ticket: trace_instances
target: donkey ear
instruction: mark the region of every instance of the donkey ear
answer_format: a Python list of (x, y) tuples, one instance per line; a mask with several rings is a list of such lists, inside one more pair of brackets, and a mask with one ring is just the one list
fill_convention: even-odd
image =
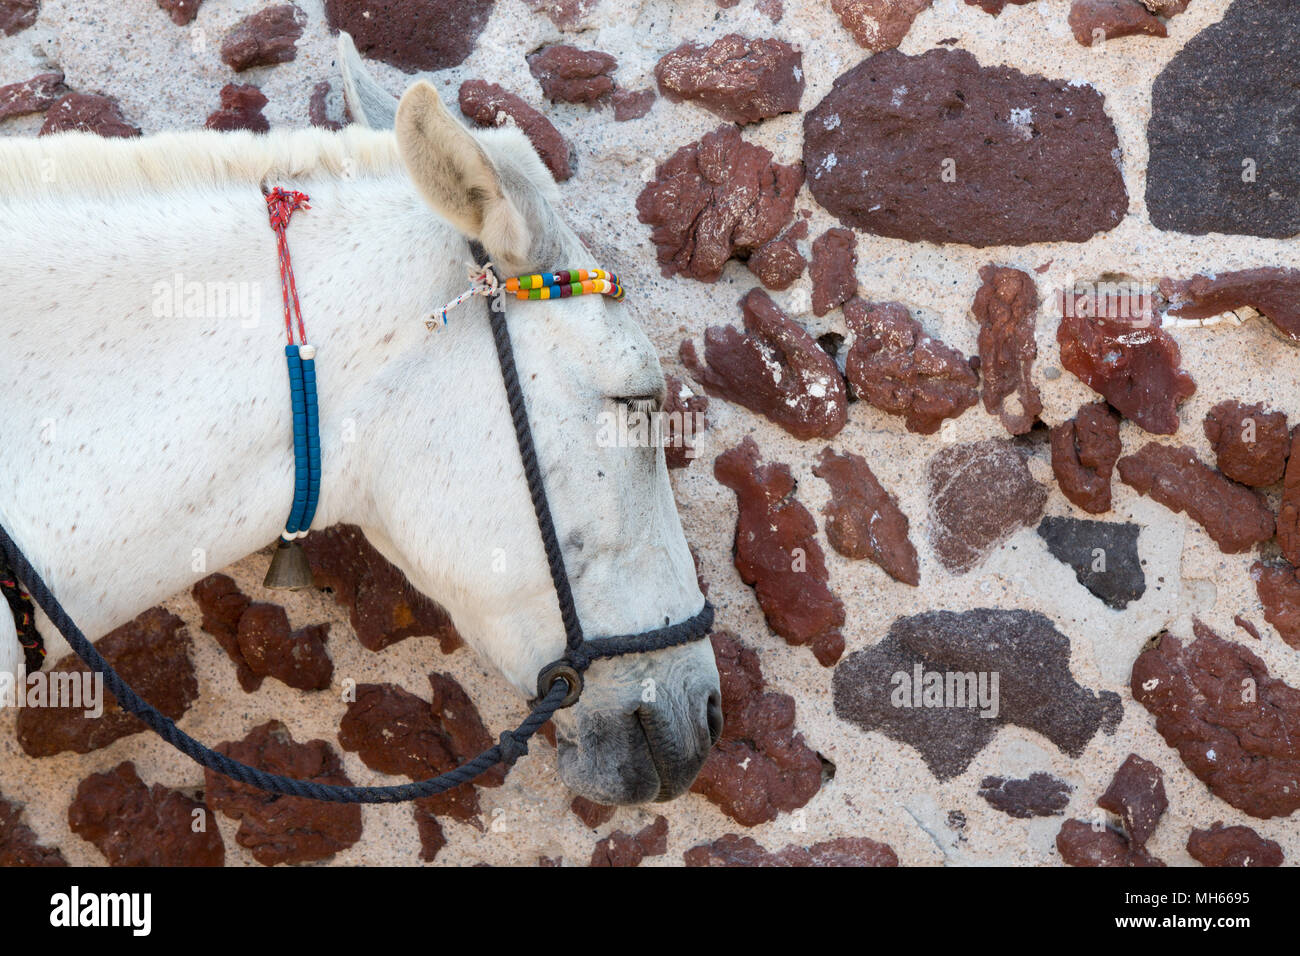
[(396, 117), (396, 135), (400, 154), (414, 183), (433, 208), (465, 235), (478, 240), (499, 263), (508, 267), (525, 265), (531, 243), (530, 230), (513, 202), (505, 195), (497, 169), (479, 142), (447, 110), (433, 86), (423, 80), (410, 87), (399, 102)]
[(342, 75), (344, 99), (350, 113), (356, 123), (374, 129), (393, 129), (398, 100), (380, 86), (368, 72), (351, 36), (346, 31), (340, 31), (338, 45), (338, 57)]

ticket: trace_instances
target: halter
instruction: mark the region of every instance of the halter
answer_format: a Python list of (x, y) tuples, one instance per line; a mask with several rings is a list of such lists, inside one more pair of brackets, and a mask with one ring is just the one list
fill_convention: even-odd
[[(487, 309), (517, 444), (566, 635), (565, 654), (540, 670), (533, 709), (516, 730), (502, 732), (497, 744), (454, 770), (423, 781), (395, 786), (366, 787), (327, 785), (268, 773), (212, 750), (177, 728), (175, 723), (142, 698), (129, 686), (82, 633), (4, 528), (0, 527), (0, 578), (25, 581), (32, 599), (42, 608), (78, 656), (94, 672), (101, 674), (107, 687), (124, 711), (137, 717), (170, 744), (206, 768), (268, 792), (338, 803), (393, 803), (435, 795), (472, 780), (501, 762), (509, 766), (528, 751), (528, 741), (557, 710), (574, 705), (583, 691), (585, 671), (595, 660), (664, 649), (704, 638), (712, 628), (714, 611), (707, 599), (699, 613), (679, 623), (634, 634), (589, 638), (584, 635), (544, 486), (503, 307)], [(315, 357), (302, 355), (306, 339), (285, 234), (292, 212), (307, 207), (307, 195), (276, 189), (267, 195), (271, 224), (277, 233), (289, 348), (294, 348), (289, 303), (296, 309), (300, 341), (296, 356), (304, 366), (301, 388), (295, 376), (293, 356), (289, 358), (291, 398), (293, 403), (295, 459), (307, 462), (307, 484), (302, 490), (303, 511), (296, 528), (290, 530), (299, 506), (299, 484), (295, 482), (295, 499), (277, 557), (308, 529), (319, 489), (320, 461), (318, 436), (312, 455), (315, 416), (314, 369), (310, 401), (306, 387), (306, 364)], [(545, 299), (599, 293), (622, 299), (623, 291), (615, 277), (600, 270), (576, 270), (512, 278), (501, 284), (482, 246), (469, 243), (481, 283), (439, 312), (445, 322), (446, 311), (491, 287), (493, 294), (512, 293), (519, 299)], [(301, 403), (303, 444), (299, 446), (299, 408)]]

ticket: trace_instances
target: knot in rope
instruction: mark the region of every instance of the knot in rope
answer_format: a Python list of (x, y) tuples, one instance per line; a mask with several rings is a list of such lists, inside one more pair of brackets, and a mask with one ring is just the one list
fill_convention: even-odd
[(275, 187), (265, 196), (272, 228), (280, 232), (287, 228), (293, 213), (301, 208), (310, 209), (308, 194), (279, 187)]
[(499, 739), (499, 747), (501, 755), (501, 762), (509, 767), (520, 758), (528, 753), (528, 740), (516, 732), (507, 730), (501, 733)]
[(434, 330), (440, 317), (442, 325), (446, 325), (448, 313), (474, 296), (479, 295), (490, 297), (497, 295), (501, 284), (490, 261), (482, 265), (470, 264), (467, 270), (470, 287), (454, 299), (432, 314), (425, 322), (427, 330)]

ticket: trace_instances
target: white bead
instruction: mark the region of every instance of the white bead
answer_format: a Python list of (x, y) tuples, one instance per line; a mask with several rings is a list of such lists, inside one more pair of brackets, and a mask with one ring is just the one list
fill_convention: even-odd
[(300, 359), (307, 360), (314, 359), (316, 352), (315, 346), (305, 344), (300, 346), (299, 355)]

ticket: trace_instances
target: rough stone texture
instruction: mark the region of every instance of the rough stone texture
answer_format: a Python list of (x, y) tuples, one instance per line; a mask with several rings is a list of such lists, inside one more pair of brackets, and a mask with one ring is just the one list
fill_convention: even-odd
[[(74, 833), (95, 845), (113, 867), (224, 866), (225, 847), (219, 830), (203, 802), (156, 783), (150, 788), (138, 776), (134, 764), (128, 761), (107, 772), (95, 774), (82, 781), (68, 810), (69, 826)], [(195, 826), (200, 820), (204, 828), (195, 833)]]
[(1112, 312), (1110, 317), (1101, 316), (1095, 300), (1088, 296), (1067, 295), (1057, 335), (1063, 367), (1105, 398), (1120, 414), (1152, 434), (1175, 434), (1179, 425), (1177, 407), (1196, 392), (1195, 382), (1181, 367), (1181, 352), (1175, 340), (1157, 324), (1150, 326), (1114, 316), (1113, 311), (1103, 307), (1100, 311)]
[(36, 833), (21, 820), (22, 808), (8, 800), (0, 793), (0, 867), (57, 867), (68, 866), (59, 848), (45, 846), (39, 843)]
[(437, 638), (442, 652), (448, 654), (463, 644), (445, 610), (410, 586), (403, 574), (368, 543), (360, 529), (351, 525), (336, 525), (321, 531), (314, 531), (302, 541), (317, 586), (332, 592), (335, 600), (349, 611), (349, 620), (361, 644), (371, 651), (379, 651), (409, 637), (432, 636)]
[(1292, 432), (1292, 442), (1287, 467), (1284, 474), (1283, 492), (1277, 520), (1277, 542), (1285, 558), (1293, 565), (1300, 565), (1300, 427)]
[(333, 675), (333, 665), (324, 645), (330, 625), (326, 624), (308, 626), (291, 631), (287, 614), (281, 606), (255, 602), (241, 616), (237, 634), (238, 650), (259, 687), (263, 676), (274, 677), (289, 686), (303, 690), (324, 690), (330, 687)]
[(267, 98), (256, 85), (231, 83), (220, 89), (220, 107), (208, 116), (204, 124), (207, 129), (219, 131), (246, 130), (265, 133), (270, 130), (270, 122), (261, 112), (268, 102)]
[(1158, 766), (1134, 754), (1130, 753), (1115, 774), (1108, 788), (1097, 801), (1098, 806), (1120, 817), (1126, 836), (1132, 844), (1143, 848), (1154, 833), (1168, 806), (1163, 780), (1163, 774)]
[(819, 663), (830, 667), (844, 651), (844, 639), (840, 631), (845, 621), (843, 604), (828, 586), (828, 574), (822, 549), (816, 540), (816, 523), (806, 508), (794, 497), (795, 481), (788, 465), (777, 463), (761, 465), (758, 445), (748, 436), (742, 443), (718, 456), (713, 472), (720, 483), (736, 492), (738, 511), (733, 550), (735, 566), (745, 584), (751, 585), (771, 629), (794, 646), (810, 645)]
[(1039, 524), (1037, 531), (1054, 557), (1073, 568), (1078, 582), (1109, 607), (1120, 611), (1133, 601), (1140, 600), (1146, 590), (1146, 580), (1137, 546), (1140, 530), (1138, 524), (1084, 520), (1066, 517), (1048, 516)]
[(843, 837), (806, 846), (791, 843), (778, 852), (769, 852), (752, 838), (736, 834), (727, 834), (712, 842), (698, 845), (686, 851), (684, 858), (688, 867), (898, 867), (898, 857), (890, 846), (864, 837)]
[(1223, 273), (1213, 276), (1198, 275), (1188, 280), (1162, 279), (1159, 286), (1162, 294), (1168, 299), (1169, 311), (1175, 316), (1189, 318), (1207, 318), (1247, 306), (1257, 309), (1271, 321), (1278, 331), (1293, 341), (1300, 341), (1300, 269), (1267, 267)]
[[(1212, 23), (1189, 40), (1154, 82), (1147, 134), (1150, 146), (1146, 202), (1154, 227), (1199, 235), (1215, 232), (1281, 238), (1300, 234), (1300, 166), (1293, 159), (1300, 151), (1300, 129), (1294, 121), (1294, 90), (1300, 83), (1300, 7), (1271, 0), (1236, 0), (1218, 23)], [(1242, 69), (1243, 51), (1249, 51), (1249, 69)]]
[[(1100, 728), (1113, 734), (1123, 713), (1119, 696), (1111, 691), (1094, 692), (1076, 682), (1070, 671), (1070, 642), (1045, 616), (1032, 612), (983, 608), (963, 612), (931, 611), (895, 620), (884, 640), (850, 655), (836, 668), (833, 683), (835, 713), (840, 719), (864, 731), (876, 731), (916, 749), (931, 772), (942, 781), (960, 774), (1005, 723), (1038, 731), (1064, 753), (1078, 757)], [(937, 699), (929, 678), (923, 678), (922, 687), (913, 687), (917, 668), (924, 674), (986, 675), (986, 699), (992, 692), (992, 674), (998, 674), (997, 713), (988, 713), (965, 690), (976, 690), (970, 679), (960, 685), (954, 679), (945, 699), (948, 679), (940, 675)]]
[(1007, 440), (988, 441), (945, 447), (931, 458), (927, 467), (930, 502), (930, 541), (937, 557), (950, 572), (963, 573), (977, 565), (994, 547), (1021, 527), (1032, 525), (1038, 520), (1047, 499), (1047, 489), (1032, 478), (1021, 450)]
[(649, 88), (637, 91), (626, 90), (620, 87), (615, 90), (611, 96), (610, 100), (614, 108), (614, 114), (616, 122), (624, 122), (642, 118), (650, 112), (657, 98), (655, 91)]
[(1258, 492), (1233, 482), (1201, 462), (1190, 448), (1149, 442), (1139, 451), (1120, 459), (1117, 466), (1123, 482), (1172, 510), (1185, 513), (1200, 524), (1225, 554), (1241, 553), (1272, 537), (1275, 529), (1274, 517), (1265, 500)]
[(1262, 660), (1242, 645), (1224, 640), (1197, 620), (1194, 625), (1195, 641), (1187, 645), (1168, 633), (1138, 657), (1132, 670), (1131, 687), (1134, 698), (1156, 717), (1156, 729), (1214, 795), (1250, 815), (1263, 819), (1290, 814), (1300, 807), (1300, 691), (1272, 677)]
[(919, 13), (930, 6), (933, 0), (831, 0), (831, 7), (842, 23), (860, 46), (874, 53), (896, 48), (910, 29), (913, 21)]
[(913, 586), (919, 585), (920, 577), (916, 551), (909, 538), (909, 521), (898, 505), (897, 499), (882, 487), (863, 457), (851, 453), (837, 454), (828, 446), (821, 453), (813, 473), (827, 482), (831, 489), (831, 499), (825, 507), (827, 540), (836, 551), (850, 558), (872, 560), (894, 579)]
[(809, 233), (806, 219), (800, 219), (779, 237), (764, 244), (748, 257), (747, 266), (769, 290), (781, 291), (789, 287), (803, 274), (807, 262), (798, 249), (797, 240), (805, 239)]
[(512, 123), (524, 132), (557, 182), (567, 181), (574, 174), (570, 158), (571, 149), (567, 141), (546, 116), (526, 103), (522, 98), (497, 84), (475, 79), (462, 82), (458, 93), (459, 107), (466, 118), (480, 127), (496, 127)]
[(855, 339), (845, 361), (845, 375), (859, 397), (886, 413), (903, 416), (908, 430), (921, 434), (935, 434), (945, 418), (955, 418), (977, 402), (978, 377), (962, 354), (925, 332), (902, 303), (871, 304), (854, 297), (844, 307), (844, 318)]
[[(329, 81), (321, 81), (314, 86), (309, 102), (309, 118), (312, 125), (333, 131), (337, 131), (343, 128), (344, 123), (330, 118), (328, 112), (327, 99), (331, 90), (331, 85)], [(346, 121), (348, 112), (345, 105), (344, 112)]]
[(1294, 567), (1288, 564), (1272, 565), (1257, 562), (1250, 568), (1250, 577), (1254, 580), (1265, 618), (1278, 632), (1283, 641), (1295, 650), (1300, 650), (1300, 581)]
[(707, 427), (706, 413), (709, 405), (709, 398), (694, 394), (687, 385), (675, 376), (667, 375), (666, 380), (666, 398), (662, 409), (667, 420), (665, 453), (667, 466), (671, 469), (687, 468), (695, 457), (694, 443), (702, 429)]
[(594, 830), (611, 820), (616, 813), (617, 807), (601, 805), (580, 796), (575, 796), (570, 804), (570, 809), (587, 827)]
[(1256, 641), (1262, 640), (1262, 637), (1257, 627), (1249, 620), (1238, 614), (1234, 616), (1233, 623), (1244, 631)]
[(173, 22), (179, 26), (184, 26), (193, 21), (203, 0), (157, 0), (158, 6), (169, 15)]
[(651, 226), (651, 241), (655, 244), (661, 271), (665, 276), (684, 275), (707, 282), (717, 281), (727, 260), (737, 253), (744, 257), (774, 238), (791, 218), (797, 193), (803, 182), (802, 166), (775, 164), (769, 150), (746, 142), (737, 127), (728, 124), (679, 149), (655, 169), (655, 177), (635, 200), (639, 220)]
[(1153, 857), (1143, 848), (1128, 841), (1123, 834), (1109, 828), (1096, 829), (1088, 823), (1072, 818), (1064, 823), (1056, 838), (1056, 845), (1063, 861), (1069, 865), (1079, 867), (1165, 867), (1163, 862)]
[(264, 8), (242, 19), (226, 34), (221, 46), (221, 59), (237, 73), (255, 67), (271, 66), (292, 61), (297, 55), (296, 43), (301, 37), (308, 16), (292, 2)]
[(1283, 865), (1284, 857), (1282, 849), (1276, 842), (1265, 839), (1248, 826), (1226, 826), (1220, 821), (1216, 821), (1209, 829), (1192, 830), (1187, 843), (1188, 854), (1206, 867), (1277, 867)]
[(1073, 35), (1079, 44), (1090, 47), (1098, 37), (1106, 40), (1140, 34), (1157, 37), (1167, 37), (1168, 33), (1163, 21), (1148, 10), (1140, 0), (1073, 0), (1068, 19)]
[(1026, 779), (1009, 779), (997, 776), (984, 777), (978, 794), (993, 807), (1014, 818), (1025, 819), (1034, 817), (1062, 815), (1069, 802), (1069, 795), (1073, 788), (1068, 784), (1046, 773), (1036, 771)]
[(858, 286), (855, 270), (857, 261), (856, 250), (856, 239), (851, 229), (835, 228), (827, 231), (812, 243), (812, 259), (809, 269), (813, 285), (812, 302), (814, 314), (820, 316), (843, 304), (856, 295)]
[[(357, 842), (363, 833), (360, 805), (329, 803), (266, 793), (206, 769), (205, 776), (208, 806), (239, 822), (235, 841), (249, 849), (258, 862), (268, 866), (284, 863), (300, 863), (326, 859)], [(242, 741), (219, 743), (214, 749), (234, 759), (272, 773), (323, 784), (352, 785), (334, 749), (324, 739), (296, 743), (285, 726), (277, 721), (270, 721), (252, 729)]]
[[(143, 698), (172, 720), (179, 720), (198, 697), (198, 685), (190, 655), (193, 644), (179, 617), (161, 608), (152, 608), (95, 642), (97, 650)], [(102, 748), (121, 738), (147, 730), (145, 724), (122, 710), (108, 689), (103, 690), (103, 714), (97, 718), (87, 717), (85, 707), (28, 707), (19, 711), (16, 723), (18, 741), (24, 752), (30, 757), (46, 757), (66, 751), (83, 754)], [(89, 673), (88, 667), (71, 653), (54, 664), (52, 671), (79, 676)]]
[(362, 5), (350, 0), (325, 0), (324, 11), (331, 31), (347, 31), (354, 39), (358, 50), (364, 57), (381, 60), (406, 72), (442, 70), (459, 65), (470, 55), (493, 10), (495, 0), (373, 0)]
[(65, 84), (63, 74), (58, 72), (48, 72), (37, 75), (26, 81), (0, 86), (0, 121), (13, 117), (45, 111), (69, 93)]
[(1103, 402), (1082, 406), (1074, 418), (1052, 428), (1050, 434), (1052, 468), (1062, 493), (1073, 503), (1086, 512), (1100, 514), (1111, 510), (1111, 478), (1114, 467), (1122, 451), (1120, 436), (1120, 418)]
[(709, 395), (732, 401), (765, 416), (799, 439), (831, 438), (842, 429), (847, 419), (847, 399), (843, 380), (834, 362), (807, 331), (791, 320), (763, 290), (753, 289), (741, 300), (744, 328), (743, 334), (732, 326), (710, 326), (705, 334), (704, 364), (699, 361), (693, 340), (684, 340), (679, 351), (682, 363)]
[(986, 411), (998, 416), (1011, 435), (1025, 434), (1032, 428), (1042, 411), (1042, 403), (1038, 391), (1031, 378), (1032, 365), (1038, 353), (1034, 337), (1038, 298), (1034, 279), (1019, 269), (989, 265), (980, 270), (981, 284), (971, 309), (980, 326), (979, 341), (980, 372), (983, 382), (983, 401)]
[(660, 59), (654, 70), (660, 93), (673, 102), (694, 101), (727, 121), (743, 125), (785, 113), (797, 112), (804, 87), (801, 53), (785, 41), (768, 38), (747, 38), (731, 32), (708, 46), (692, 42), (683, 43)]
[(593, 850), (590, 867), (636, 867), (648, 856), (663, 856), (667, 851), (668, 820), (660, 814), (653, 822), (634, 834), (629, 834), (623, 831), (616, 831), (600, 841)]
[(530, 71), (537, 80), (547, 98), (553, 102), (590, 103), (607, 98), (614, 92), (616, 85), (612, 75), (617, 67), (617, 59), (610, 54), (595, 50), (583, 50), (567, 44), (555, 44), (527, 56)]
[(985, 12), (995, 16), (1000, 15), (1007, 5), (1024, 5), (1034, 1), (1032, 0), (965, 0), (966, 5), (977, 6)]
[(0, 0), (0, 33), (7, 35), (12, 35), (31, 26), (35, 23), (39, 10), (39, 0)]
[(127, 138), (141, 135), (141, 130), (127, 122), (116, 99), (98, 94), (70, 93), (59, 100), (48, 109), (38, 136), (67, 131), (80, 131), (91, 132), (104, 137), (120, 137)]
[(794, 726), (796, 707), (794, 699), (786, 694), (765, 690), (765, 681), (757, 655), (730, 632), (716, 631), (710, 637), (717, 660), (721, 684), (724, 730), (691, 789), (716, 804), (735, 821), (749, 828), (775, 819), (779, 814), (803, 807), (816, 795), (822, 784), (822, 762)]
[(1285, 413), (1267, 411), (1261, 403), (1247, 406), (1238, 401), (1228, 400), (1216, 404), (1207, 414), (1203, 423), (1204, 432), (1215, 452), (1217, 466), (1222, 473), (1232, 480), (1255, 487), (1264, 487), (1282, 480), (1290, 450), (1291, 438)]
[(1024, 74), (1010, 67), (983, 67), (965, 50), (933, 49), (912, 58), (893, 50), (871, 57), (837, 78), (830, 93), (804, 117), (804, 160), (813, 197), (846, 225), (883, 236), (985, 246), (1083, 240), (1116, 227), (1127, 210), (1128, 196), (1116, 161), (1120, 145), (1095, 88)]

